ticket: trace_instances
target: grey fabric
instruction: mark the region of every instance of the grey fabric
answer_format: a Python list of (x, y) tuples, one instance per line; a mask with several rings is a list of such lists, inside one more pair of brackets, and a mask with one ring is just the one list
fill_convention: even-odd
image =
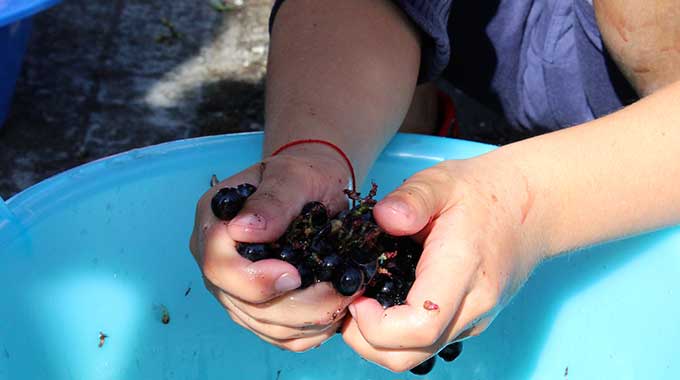
[[(394, 0), (420, 29), (423, 37), (421, 81), (442, 77), (471, 95), (501, 111), (512, 125), (521, 129), (553, 130), (578, 124), (612, 112), (635, 100), (636, 96), (605, 52), (590, 0), (498, 0), (481, 2), (477, 0)], [(272, 13), (272, 21), (283, 0), (277, 0)]]

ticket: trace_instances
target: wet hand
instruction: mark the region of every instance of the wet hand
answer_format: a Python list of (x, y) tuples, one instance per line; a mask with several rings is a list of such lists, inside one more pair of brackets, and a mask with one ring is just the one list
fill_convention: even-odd
[(423, 253), (416, 269), (416, 279), (406, 299), (406, 304), (383, 309), (377, 301), (362, 296), (349, 306), (351, 315), (343, 326), (343, 336), (348, 345), (365, 358), (396, 372), (409, 370), (435, 354), (450, 342), (478, 335), (485, 330), (526, 279), (541, 257), (541, 241), (527, 226), (533, 200), (525, 179), (519, 171), (505, 164), (480, 158), (462, 161), (447, 161), (414, 175), (375, 206), (374, 215), (378, 223), (391, 235), (412, 235), (423, 244)]
[[(190, 243), (191, 251), (202, 272), (206, 286), (214, 295), (235, 322), (250, 330), (264, 340), (282, 348), (294, 351), (304, 351), (319, 345), (335, 334), (347, 312), (346, 308), (353, 298), (340, 296), (329, 283), (318, 283), (299, 291), (301, 280), (296, 267), (284, 261), (273, 259), (252, 262), (240, 256), (235, 249), (236, 242), (273, 242), (281, 235), (307, 202), (316, 201), (324, 203), (332, 214), (347, 208), (347, 199), (342, 191), (347, 185), (348, 171), (344, 161), (323, 149), (306, 147), (303, 155), (294, 149), (267, 159), (221, 182), (206, 192), (198, 202), (195, 223)], [(228, 222), (216, 218), (211, 208), (211, 201), (218, 189), (235, 186), (248, 182), (258, 189), (248, 198), (238, 215)]]

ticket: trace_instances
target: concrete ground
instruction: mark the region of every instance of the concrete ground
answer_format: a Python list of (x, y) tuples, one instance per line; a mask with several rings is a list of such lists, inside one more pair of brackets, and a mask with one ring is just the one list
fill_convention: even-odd
[[(32, 39), (17, 86), (10, 115), (0, 133), (0, 196), (4, 199), (48, 177), (91, 160), (135, 148), (178, 139), (207, 135), (259, 130), (263, 129), (263, 96), (268, 37), (267, 23), (272, 0), (246, 0), (239, 9), (223, 12), (216, 11), (207, 0), (69, 0), (35, 17)], [(517, 136), (502, 131), (503, 120), (451, 88), (456, 100), (464, 138), (498, 144), (516, 140)]]

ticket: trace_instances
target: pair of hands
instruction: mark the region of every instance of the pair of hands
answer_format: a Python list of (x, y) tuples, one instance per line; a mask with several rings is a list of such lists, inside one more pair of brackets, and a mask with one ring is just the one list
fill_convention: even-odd
[[(389, 234), (411, 236), (422, 243), (424, 250), (416, 270), (416, 279), (408, 295), (406, 304), (383, 309), (377, 301), (358, 295), (343, 298), (326, 282), (299, 291), (300, 279), (294, 266), (282, 261), (271, 259), (253, 263), (239, 255), (235, 249), (235, 241), (254, 242), (273, 241), (281, 235), (306, 202), (321, 201), (335, 214), (348, 206), (342, 190), (346, 183), (347, 168), (332, 152), (303, 153), (292, 151), (265, 160), (223, 181), (205, 193), (198, 203), (195, 224), (190, 245), (192, 253), (203, 273), (206, 286), (225, 308), (233, 320), (273, 345), (289, 350), (300, 352), (316, 347), (340, 331), (346, 343), (364, 358), (395, 372), (402, 372), (414, 367), (436, 353), (450, 342), (478, 335), (484, 331), (521, 285), (541, 258), (538, 240), (526, 227), (534, 197), (529, 190), (526, 178), (518, 171), (487, 156), (464, 160), (446, 161), (416, 174), (379, 202), (374, 209), (374, 216), (378, 224)], [(257, 185), (257, 191), (250, 197), (237, 217), (227, 223), (212, 215), (210, 201), (217, 190), (226, 186), (234, 186), (245, 182)], [(436, 311), (423, 306), (427, 300), (440, 306)]]

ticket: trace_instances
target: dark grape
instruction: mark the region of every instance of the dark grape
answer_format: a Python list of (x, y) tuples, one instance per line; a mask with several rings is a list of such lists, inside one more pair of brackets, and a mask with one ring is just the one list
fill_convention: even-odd
[(395, 301), (395, 297), (389, 294), (383, 293), (377, 293), (374, 297), (380, 304), (384, 309), (394, 306), (399, 304)]
[(323, 258), (319, 267), (317, 271), (316, 276), (319, 281), (330, 281), (333, 277), (337, 270), (341, 267), (343, 263), (341, 258), (338, 255), (332, 254)]
[(320, 202), (309, 202), (302, 207), (301, 215), (309, 215), (311, 222), (312, 226), (316, 227), (320, 227), (327, 223), (328, 219), (328, 212), (325, 206)]
[(417, 375), (424, 375), (429, 373), (433, 368), (435, 364), (436, 360), (436, 356), (433, 356), (428, 359), (417, 366), (411, 369), (410, 372)]
[(363, 264), (371, 263), (376, 261), (378, 257), (379, 253), (375, 251), (371, 251), (366, 249), (358, 249), (352, 253), (352, 258), (356, 263)]
[(235, 188), (228, 187), (221, 189), (214, 195), (211, 201), (211, 207), (215, 216), (222, 220), (230, 220), (236, 216), (243, 206), (245, 202), (245, 198), (241, 196)]
[(390, 278), (385, 280), (379, 290), (380, 293), (389, 294), (394, 294), (399, 291), (400, 285), (398, 282)]
[(430, 358), (419, 364), (411, 369), (411, 373), (418, 375), (427, 375), (434, 367), (435, 362), (436, 362), (438, 357), (434, 356)]
[(334, 251), (333, 247), (330, 243), (325, 237), (325, 235), (320, 233), (313, 238), (312, 239), (308, 249), (312, 252), (317, 253), (323, 256), (330, 254)]
[(363, 272), (355, 266), (350, 264), (345, 266), (337, 273), (333, 280), (333, 284), (336, 290), (341, 294), (345, 296), (350, 296), (357, 292), (360, 288), (363, 282)]
[(360, 219), (360, 220), (364, 222), (368, 222), (375, 223), (375, 220), (372, 212), (368, 212), (368, 213), (361, 214)]
[(244, 183), (237, 186), (237, 191), (243, 198), (247, 198), (251, 196), (256, 190), (256, 187), (253, 185), (248, 183)]
[(462, 342), (456, 342), (448, 345), (438, 353), (438, 356), (447, 362), (450, 362), (454, 360), (461, 354), (462, 350)]
[(312, 269), (306, 262), (301, 262), (296, 267), (301, 278), (301, 282), (300, 289), (304, 289), (312, 285), (315, 281), (314, 273)]
[(313, 201), (305, 204), (302, 209), (300, 213), (300, 215), (306, 215), (312, 213), (314, 209), (318, 209), (320, 205), (323, 206), (322, 202)]
[(365, 282), (369, 282), (375, 275), (376, 274), (378, 269), (378, 265), (377, 261), (367, 263), (363, 264), (357, 264), (364, 274), (364, 280)]
[(351, 211), (348, 209), (346, 209), (342, 211), (334, 218), (340, 220), (344, 220), (350, 213)]
[(302, 259), (303, 253), (298, 250), (294, 249), (289, 246), (285, 246), (277, 253), (276, 258), (285, 261), (289, 263), (294, 264), (298, 263)]
[(237, 248), (237, 252), (243, 257), (254, 262), (272, 257), (270, 248), (267, 244), (257, 243), (238, 243)]
[(374, 298), (385, 308), (397, 305), (400, 305), (404, 303), (407, 295), (408, 289), (406, 285), (403, 281), (397, 278), (393, 278), (382, 276), (379, 279), (371, 289), (375, 294)]

